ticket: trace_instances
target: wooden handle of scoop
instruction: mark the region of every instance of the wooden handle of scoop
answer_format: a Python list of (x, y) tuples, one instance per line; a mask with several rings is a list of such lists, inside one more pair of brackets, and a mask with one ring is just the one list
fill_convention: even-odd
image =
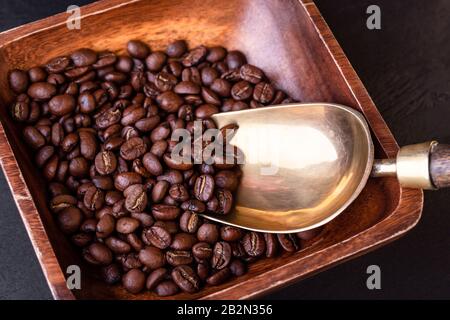
[(441, 188), (450, 187), (450, 145), (446, 144), (438, 144), (432, 148), (430, 156), (430, 175), (433, 183), (436, 188)]

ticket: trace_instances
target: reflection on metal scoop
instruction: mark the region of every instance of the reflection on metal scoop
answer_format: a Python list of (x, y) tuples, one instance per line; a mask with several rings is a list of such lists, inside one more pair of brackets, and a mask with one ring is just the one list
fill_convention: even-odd
[[(235, 210), (228, 215), (204, 214), (203, 216), (209, 219), (255, 231), (285, 233), (303, 231), (317, 227), (333, 219), (347, 207), (358, 195), (364, 187), (372, 169), (374, 155), (373, 146), (368, 125), (360, 113), (348, 107), (336, 104), (318, 103), (309, 104), (292, 104), (217, 114), (212, 117), (219, 129), (230, 124), (237, 124), (239, 128), (230, 142), (241, 150), (245, 156), (245, 162), (242, 166), (243, 175), (237, 193)], [(385, 161), (376, 162), (375, 175), (379, 176), (395, 174), (395, 167)], [(433, 187), (429, 178), (418, 187)], [(428, 152), (433, 144), (419, 145)]]

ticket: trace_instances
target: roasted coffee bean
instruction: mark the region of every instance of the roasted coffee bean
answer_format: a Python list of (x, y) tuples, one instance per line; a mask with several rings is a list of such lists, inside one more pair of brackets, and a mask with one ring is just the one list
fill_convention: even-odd
[(279, 242), (284, 250), (288, 252), (293, 252), (298, 251), (300, 247), (298, 243), (298, 240), (295, 234), (277, 234), (277, 237)]
[(216, 46), (209, 49), (209, 52), (206, 58), (206, 60), (213, 63), (222, 60), (226, 57), (227, 53), (226, 49), (220, 46)]
[(145, 59), (150, 53), (150, 49), (149, 48), (144, 42), (137, 40), (132, 40), (127, 43), (127, 50), (130, 55), (135, 58), (141, 59)]
[(129, 161), (138, 158), (143, 155), (146, 151), (147, 150), (147, 146), (143, 139), (138, 137), (133, 137), (123, 143), (120, 149), (120, 154), (122, 158)]
[(219, 231), (218, 227), (214, 224), (210, 223), (204, 223), (198, 228), (197, 235), (198, 240), (212, 244), (214, 244), (219, 238)]
[(186, 211), (181, 215), (180, 220), (180, 227), (184, 232), (191, 233), (196, 233), (198, 229), (201, 224), (201, 220), (199, 216), (195, 213), (191, 211)]
[(174, 184), (170, 187), (169, 191), (169, 195), (176, 201), (182, 202), (188, 200), (189, 198), (189, 193), (185, 186), (182, 184)]
[(229, 69), (237, 69), (239, 68), (246, 63), (246, 59), (242, 52), (236, 50), (234, 51), (229, 51), (225, 59)]
[(191, 293), (197, 292), (200, 288), (201, 283), (197, 275), (192, 269), (192, 268), (186, 265), (182, 265), (175, 267), (172, 271), (171, 276), (174, 281), (182, 290), (186, 292)]
[(246, 266), (242, 261), (238, 259), (233, 259), (235, 260), (232, 260), (229, 266), (230, 271), (232, 275), (237, 276), (241, 276), (245, 274), (247, 270), (246, 267)]
[(225, 189), (232, 191), (235, 191), (237, 188), (239, 183), (239, 179), (236, 173), (236, 172), (229, 170), (220, 170), (214, 177), (215, 185), (220, 188)]
[(169, 280), (165, 280), (167, 281), (163, 281), (158, 284), (155, 289), (155, 293), (159, 296), (163, 296), (162, 297), (166, 296), (170, 296), (176, 294), (179, 290), (179, 288), (173, 281)]
[(279, 248), (277, 237), (275, 234), (267, 233), (265, 233), (264, 236), (265, 241), (266, 245), (266, 257), (273, 258), (271, 257), (275, 257), (278, 251), (278, 246)]
[(22, 70), (15, 69), (10, 72), (8, 77), (10, 88), (16, 93), (21, 93), (25, 92), (28, 87), (29, 81), (29, 79), (27, 73)]
[(70, 58), (66, 56), (62, 56), (51, 59), (48, 63), (47, 61), (46, 68), (47, 72), (52, 73), (60, 73), (70, 66), (71, 62)]
[(187, 50), (187, 46), (185, 41), (183, 40), (176, 40), (168, 45), (166, 52), (169, 57), (174, 58), (180, 58)]
[(23, 132), (25, 140), (32, 148), (37, 149), (43, 146), (46, 142), (45, 138), (35, 127), (29, 126), (25, 128)]
[(134, 172), (124, 172), (116, 175), (114, 180), (114, 184), (115, 188), (121, 191), (123, 191), (128, 187), (131, 185), (136, 184), (141, 184), (142, 180), (142, 177), (138, 174)]
[(271, 84), (264, 82), (259, 82), (255, 87), (253, 93), (253, 99), (263, 104), (267, 104), (271, 102), (275, 94), (275, 90), (273, 86)]
[(167, 57), (164, 52), (156, 51), (147, 56), (146, 60), (145, 60), (148, 70), (155, 72), (160, 71), (163, 67), (166, 62), (167, 58)]
[(167, 91), (163, 93), (162, 93), (156, 97), (156, 100), (160, 107), (162, 109), (167, 112), (172, 113), (177, 112), (179, 108), (183, 103), (183, 100), (179, 95), (172, 91)]
[(105, 238), (107, 237), (114, 231), (115, 227), (115, 219), (109, 214), (105, 214), (99, 219), (97, 224), (96, 227), (96, 236), (99, 238)]
[(73, 63), (76, 67), (81, 67), (90, 65), (94, 64), (97, 60), (97, 53), (94, 51), (90, 49), (86, 48), (82, 48), (82, 49), (77, 50), (70, 55), (71, 58)]
[(245, 100), (249, 99), (252, 95), (253, 93), (253, 89), (252, 85), (248, 82), (244, 80), (240, 81), (233, 85), (233, 86), (231, 90), (231, 96), (236, 100)]
[(181, 205), (181, 207), (183, 210), (187, 210), (192, 211), (198, 213), (202, 213), (205, 211), (206, 207), (204, 203), (196, 199), (191, 199), (186, 201), (184, 201)]
[(123, 234), (128, 234), (134, 232), (139, 226), (139, 221), (136, 219), (129, 217), (123, 217), (116, 221), (116, 231)]
[(62, 231), (67, 234), (71, 234), (77, 231), (80, 227), (82, 222), (83, 216), (81, 212), (78, 208), (72, 207), (68, 207), (59, 212), (57, 216), (59, 226)]
[(86, 207), (91, 210), (99, 210), (103, 206), (104, 200), (104, 192), (94, 186), (90, 186), (92, 187), (89, 187), (84, 195), (83, 202)]
[(73, 206), (76, 206), (77, 202), (76, 198), (68, 194), (59, 194), (61, 195), (56, 195), (50, 202), (50, 207), (51, 211), (56, 213)]
[(168, 274), (169, 274), (167, 269), (163, 268), (159, 268), (157, 269), (152, 271), (147, 278), (146, 284), (146, 288), (149, 290), (153, 290), (157, 285), (167, 278)]
[(205, 174), (207, 175), (202, 175), (197, 178), (195, 182), (194, 189), (194, 194), (197, 199), (204, 202), (208, 201), (212, 196), (214, 191), (214, 185), (215, 187), (214, 178), (210, 175)]
[(204, 86), (209, 86), (213, 83), (215, 79), (219, 78), (220, 74), (219, 73), (215, 68), (209, 67), (204, 67), (206, 68), (202, 68), (200, 72), (201, 76), (201, 80)]
[(111, 251), (112, 251), (117, 254), (126, 254), (130, 252), (131, 250), (131, 246), (125, 241), (113, 236), (106, 238), (105, 243)]
[(99, 153), (98, 153), (95, 158), (95, 168), (98, 173), (102, 175), (108, 175), (112, 173), (116, 170), (117, 166), (117, 161), (116, 157), (113, 152), (109, 151), (103, 151)]
[(135, 251), (140, 251), (144, 246), (144, 245), (142, 241), (136, 234), (137, 233), (131, 233), (126, 235), (126, 241), (132, 246)]
[(183, 179), (183, 177), (181, 173), (179, 171), (175, 170), (167, 170), (169, 171), (165, 171), (161, 176), (160, 174), (157, 178), (158, 181), (166, 181), (170, 184), (182, 183)]
[(216, 192), (216, 196), (218, 200), (218, 204), (217, 213), (226, 215), (226, 214), (230, 213), (231, 209), (232, 209), (233, 199), (232, 194), (229, 190), (225, 189), (218, 189)]
[(227, 281), (231, 274), (230, 269), (227, 267), (225, 267), (225, 268), (218, 271), (212, 275), (207, 278), (206, 281), (209, 285), (213, 285), (214, 286), (219, 285)]
[(97, 148), (97, 141), (93, 133), (89, 131), (85, 130), (81, 131), (81, 128), (79, 132), (80, 146), (80, 152), (83, 157), (89, 160), (94, 160), (95, 157), (97, 153), (96, 154)]
[(97, 242), (95, 242), (90, 245), (83, 250), (83, 256), (85, 260), (92, 264), (108, 265), (112, 263), (113, 258), (111, 250), (105, 245), (101, 243)]
[(223, 97), (229, 97), (231, 93), (231, 85), (227, 80), (219, 78), (218, 78), (214, 80), (210, 86), (211, 90), (212, 90), (220, 96)]
[(193, 262), (193, 257), (191, 252), (190, 251), (176, 250), (171, 250), (166, 252), (166, 259), (169, 264), (173, 266), (177, 266), (189, 264)]
[(158, 158), (151, 152), (144, 154), (142, 161), (143, 164), (146, 170), (151, 174), (155, 176), (160, 176), (163, 172), (163, 168)]
[(125, 208), (130, 212), (134, 213), (139, 212), (143, 212), (147, 206), (148, 200), (146, 192), (143, 185), (139, 184), (129, 186), (124, 192), (125, 197), (126, 195), (125, 204)]
[(163, 181), (158, 181), (154, 186), (152, 190), (152, 200), (154, 203), (158, 203), (162, 201), (164, 198), (169, 188), (170, 184), (166, 181), (161, 180)]
[(117, 283), (121, 280), (121, 271), (119, 266), (115, 263), (109, 265), (102, 268), (102, 277), (103, 279), (106, 283), (111, 285)]
[(220, 235), (223, 240), (226, 241), (232, 242), (237, 241), (241, 239), (244, 233), (241, 229), (231, 226), (222, 226), (220, 229)]
[(122, 284), (126, 290), (130, 292), (135, 294), (140, 292), (144, 289), (146, 281), (146, 278), (145, 273), (138, 269), (132, 269), (123, 275), (122, 280)]
[(38, 167), (41, 167), (54, 155), (55, 149), (53, 146), (48, 146), (48, 145), (41, 148), (40, 148), (35, 157), (35, 161)]
[(226, 241), (222, 241), (216, 243), (213, 250), (213, 254), (211, 262), (212, 267), (219, 270), (224, 268), (227, 267), (231, 260), (232, 254), (232, 250), (229, 244), (230, 243), (224, 242)]
[(131, 217), (136, 219), (139, 220), (141, 226), (146, 227), (152, 226), (154, 224), (154, 220), (152, 216), (151, 215), (144, 212), (139, 212), (137, 213), (131, 213)]
[(152, 208), (152, 214), (155, 219), (160, 220), (172, 220), (176, 219), (179, 215), (180, 214), (180, 210), (181, 209), (176, 206), (161, 204), (154, 204)]
[(171, 243), (172, 239), (172, 238), (169, 232), (165, 229), (161, 227), (154, 225), (153, 227), (147, 228), (144, 229), (142, 235), (142, 239), (146, 245), (152, 245), (160, 249), (165, 249), (169, 247)]
[(161, 249), (154, 247), (150, 246), (140, 250), (139, 255), (139, 259), (142, 263), (142, 264), (151, 269), (157, 269), (162, 267), (165, 265), (166, 261), (165, 255)]
[(207, 48), (203, 46), (199, 46), (189, 51), (185, 56), (182, 61), (182, 64), (186, 67), (190, 67), (199, 64), (206, 56), (208, 52)]
[(240, 75), (242, 79), (254, 84), (256, 84), (260, 82), (264, 79), (264, 74), (261, 69), (249, 64), (244, 64), (240, 69)]
[(28, 75), (31, 82), (41, 82), (45, 81), (47, 77), (47, 73), (46, 72), (43, 68), (39, 67), (32, 67), (32, 68), (28, 70)]
[(209, 269), (209, 264), (205, 262), (200, 262), (197, 264), (197, 268), (196, 272), (198, 276), (202, 281), (206, 281), (209, 275), (210, 267)]
[(72, 243), (79, 247), (84, 247), (86, 246), (93, 241), (93, 237), (94, 238), (92, 234), (81, 233), (77, 233), (73, 235), (72, 234), (71, 239)]
[(266, 248), (264, 237), (261, 233), (253, 232), (249, 232), (244, 236), (242, 240), (242, 244), (246, 253), (250, 256), (255, 257), (262, 255), (265, 252)]
[(197, 239), (194, 235), (187, 233), (178, 233), (174, 235), (174, 236), (170, 247), (175, 250), (190, 250), (194, 245), (197, 241)]

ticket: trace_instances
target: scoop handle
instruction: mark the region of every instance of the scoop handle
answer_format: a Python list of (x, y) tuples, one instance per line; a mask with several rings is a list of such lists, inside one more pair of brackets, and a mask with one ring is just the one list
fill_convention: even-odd
[(371, 176), (376, 177), (396, 176), (400, 183), (403, 187), (414, 188), (429, 189), (433, 190), (441, 188), (450, 187), (450, 145), (446, 144), (440, 144), (435, 141), (431, 141), (423, 143), (405, 146), (400, 149), (395, 159), (391, 159), (375, 160), (372, 171)]
[(450, 144), (437, 144), (432, 148), (430, 156), (430, 175), (433, 183), (436, 188), (441, 188), (450, 187)]

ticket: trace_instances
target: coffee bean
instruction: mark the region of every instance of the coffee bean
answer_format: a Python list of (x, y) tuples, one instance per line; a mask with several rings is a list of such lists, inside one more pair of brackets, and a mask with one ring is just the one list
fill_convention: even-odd
[(186, 210), (192, 211), (198, 213), (202, 213), (205, 211), (206, 207), (204, 203), (196, 199), (189, 199), (191, 200), (184, 201), (181, 205), (181, 209)]
[(46, 142), (44, 137), (35, 127), (29, 126), (23, 130), (25, 140), (32, 148), (37, 149), (43, 146)]
[(158, 176), (162, 174), (163, 170), (162, 166), (158, 158), (154, 154), (149, 152), (149, 153), (144, 154), (142, 161), (143, 164), (146, 170), (151, 174), (155, 176)]
[(208, 223), (204, 223), (198, 228), (197, 235), (198, 240), (212, 244), (214, 244), (219, 238), (219, 232), (218, 227), (214, 224)]
[(182, 64), (186, 67), (190, 67), (196, 65), (202, 61), (206, 56), (208, 52), (207, 48), (203, 46), (199, 46), (189, 51), (185, 56), (182, 61)]
[(194, 235), (187, 233), (178, 233), (174, 235), (170, 248), (177, 250), (190, 250), (194, 245), (197, 241), (197, 239)]
[(265, 252), (266, 248), (265, 241), (263, 236), (261, 233), (253, 232), (249, 232), (243, 237), (242, 242), (245, 251), (249, 256), (256, 257), (261, 255)]
[(182, 184), (174, 184), (170, 187), (169, 191), (169, 195), (176, 201), (180, 201), (181, 202), (185, 201), (189, 199), (189, 193), (185, 186)]
[(185, 41), (183, 40), (176, 40), (168, 45), (166, 52), (169, 57), (174, 58), (180, 58), (187, 50), (187, 46)]
[(239, 181), (237, 174), (233, 171), (229, 170), (220, 170), (214, 177), (215, 185), (218, 187), (223, 189), (227, 189), (231, 191), (235, 191), (238, 187)]
[(158, 220), (172, 220), (176, 219), (179, 215), (180, 214), (180, 210), (181, 209), (176, 206), (161, 204), (157, 204), (152, 206), (152, 215)]
[(28, 77), (27, 73), (21, 70), (15, 69), (9, 73), (9, 77), (8, 77), (10, 88), (16, 93), (21, 93), (25, 92), (28, 87), (29, 80)]
[(144, 288), (146, 282), (146, 278), (145, 273), (138, 269), (132, 269), (130, 270), (122, 276), (122, 284), (126, 290), (130, 292), (135, 294), (141, 292)]
[(97, 154), (95, 158), (95, 168), (99, 174), (104, 175), (108, 175), (112, 173), (116, 170), (117, 166), (117, 159), (112, 151), (102, 151)]
[(177, 112), (179, 108), (183, 103), (183, 100), (179, 95), (172, 91), (167, 91), (163, 93), (162, 93), (156, 97), (156, 100), (160, 107), (165, 111), (170, 113)]
[(54, 155), (55, 149), (53, 146), (42, 146), (44, 147), (40, 148), (35, 157), (35, 161), (38, 167), (41, 167)]
[(117, 221), (116, 226), (116, 231), (123, 234), (128, 234), (134, 232), (139, 226), (139, 221), (133, 218), (129, 217), (122, 217)]
[(233, 259), (235, 260), (232, 260), (229, 266), (230, 271), (232, 275), (237, 276), (241, 276), (245, 274), (247, 270), (246, 271), (246, 266), (242, 261), (238, 259)]
[(115, 263), (109, 265), (102, 268), (102, 277), (103, 279), (106, 283), (111, 285), (117, 283), (121, 280), (121, 271), (119, 266)]
[(227, 281), (231, 274), (230, 270), (227, 266), (226, 268), (220, 270), (215, 273), (207, 278), (206, 281), (209, 285), (213, 285), (214, 286), (219, 285)]
[(157, 269), (162, 267), (165, 265), (166, 261), (164, 253), (158, 248), (150, 246), (140, 250), (139, 255), (139, 260), (147, 267), (151, 269)]
[(30, 85), (27, 92), (30, 97), (36, 100), (41, 101), (50, 99), (51, 97), (55, 95), (57, 91), (55, 86), (52, 84), (45, 82), (37, 82)]
[(210, 175), (201, 175), (196, 179), (194, 187), (194, 194), (197, 199), (204, 202), (208, 201), (212, 196), (214, 191), (214, 185), (215, 187), (214, 178)]
[(67, 234), (71, 234), (75, 232), (79, 229), (82, 222), (83, 216), (81, 212), (78, 208), (72, 207), (68, 207), (59, 212), (57, 217), (59, 226), (62, 231)]
[(143, 212), (147, 206), (148, 200), (146, 192), (142, 184), (136, 184), (130, 186), (123, 192), (126, 197), (125, 202), (125, 208), (130, 212), (134, 213), (139, 212)]
[(233, 86), (231, 90), (231, 96), (236, 100), (245, 100), (249, 99), (252, 95), (253, 93), (253, 89), (252, 85), (248, 82), (244, 80), (240, 81), (233, 85)]
[(184, 232), (191, 233), (196, 233), (201, 223), (201, 220), (197, 214), (191, 211), (186, 211), (181, 215), (180, 220), (180, 227)]
[(219, 78), (220, 74), (219, 73), (215, 68), (209, 67), (204, 67), (206, 68), (202, 68), (200, 73), (201, 75), (201, 80), (204, 86), (209, 86), (213, 83), (215, 79)]
[(147, 68), (151, 71), (155, 72), (161, 70), (166, 62), (167, 58), (167, 57), (163, 52), (158, 51), (151, 53), (145, 60)]
[(200, 280), (196, 274), (192, 269), (192, 268), (186, 265), (182, 265), (175, 267), (172, 271), (171, 276), (174, 281), (182, 290), (186, 292), (191, 293), (197, 292), (200, 288)]
[(229, 243), (225, 242), (226, 241), (222, 241), (216, 243), (213, 250), (213, 254), (211, 263), (212, 267), (219, 270), (224, 268), (227, 267), (231, 260), (232, 255), (232, 251), (230, 246)]
[(271, 84), (264, 82), (259, 82), (255, 87), (253, 93), (253, 99), (263, 104), (266, 104), (271, 102), (275, 94), (275, 90), (273, 86)]
[(109, 236), (114, 231), (115, 227), (115, 219), (110, 214), (106, 214), (100, 218), (96, 226), (96, 236), (99, 238), (105, 238)]
[(90, 65), (94, 64), (97, 60), (97, 53), (94, 51), (90, 49), (86, 48), (82, 48), (82, 49), (77, 50), (71, 54), (71, 58), (73, 63), (76, 67), (81, 67)]
[(229, 51), (226, 57), (226, 62), (228, 66), (229, 69), (237, 69), (239, 68), (246, 63), (246, 59), (242, 52), (236, 50), (234, 51)]
[(223, 240), (232, 242), (237, 241), (241, 239), (243, 235), (243, 230), (232, 226), (222, 226), (220, 229), (220, 235)]
[(66, 56), (62, 56), (51, 59), (48, 63), (47, 61), (46, 68), (47, 72), (52, 73), (60, 73), (70, 66), (71, 62), (70, 58)]
[(278, 251), (278, 242), (277, 238), (275, 234), (266, 233), (265, 235), (264, 233), (264, 237), (266, 245), (266, 257), (273, 258), (271, 257), (275, 257)]
[(226, 49), (222, 47), (218, 46), (217, 46), (209, 49), (209, 52), (206, 58), (207, 60), (208, 61), (213, 63), (222, 60), (226, 57), (227, 53)]
[(277, 234), (277, 237), (279, 242), (284, 250), (288, 252), (293, 252), (298, 251), (300, 247), (298, 243), (298, 240), (295, 234)]
[(261, 69), (249, 64), (244, 64), (240, 69), (240, 75), (242, 79), (254, 84), (256, 84), (260, 82), (264, 79), (264, 74)]
[(104, 200), (104, 192), (94, 186), (90, 186), (92, 187), (89, 187), (84, 196), (83, 201), (84, 205), (89, 209), (92, 210), (98, 210), (103, 206)]
[(218, 78), (214, 80), (210, 86), (211, 90), (212, 90), (220, 96), (223, 97), (229, 97), (231, 93), (231, 89), (232, 87), (230, 83), (226, 80), (224, 79)]
[(175, 294), (179, 291), (179, 287), (172, 281), (171, 280), (167, 280), (161, 282), (156, 286), (155, 291), (158, 296), (162, 296), (162, 297), (166, 296), (170, 296)]
[(94, 134), (89, 131), (86, 131), (82, 130), (84, 131), (79, 131), (80, 147), (80, 152), (83, 157), (89, 160), (93, 160), (95, 158), (97, 149), (97, 141), (94, 135)]
[(105, 245), (101, 243), (97, 242), (95, 242), (90, 245), (83, 250), (83, 256), (85, 260), (92, 264), (109, 265), (112, 261), (113, 258), (111, 250)]
[(157, 285), (167, 278), (168, 274), (168, 270), (164, 268), (159, 268), (157, 269), (152, 271), (147, 278), (146, 284), (146, 288), (149, 290), (153, 290)]
[(51, 211), (56, 213), (61, 211), (65, 209), (76, 205), (78, 200), (74, 197), (68, 194), (61, 194), (56, 196), (51, 200), (50, 205), (50, 209), (53, 210)]
[(152, 245), (160, 249), (165, 249), (169, 247), (171, 243), (172, 239), (172, 238), (169, 232), (165, 229), (161, 227), (155, 225), (149, 228), (145, 228), (142, 234), (142, 240), (148, 245)]
[(141, 59), (145, 59), (150, 53), (150, 50), (146, 44), (141, 41), (137, 40), (132, 40), (127, 43), (127, 50), (130, 55), (135, 58)]
[(166, 252), (166, 259), (169, 264), (173, 266), (177, 266), (189, 264), (193, 262), (193, 257), (190, 251), (175, 250), (171, 250)]
[(142, 177), (138, 174), (134, 172), (124, 172), (116, 175), (114, 180), (114, 184), (115, 188), (121, 191), (123, 191), (128, 187), (131, 185), (136, 184), (140, 184), (142, 181)]
[(216, 196), (218, 200), (218, 207), (216, 212), (220, 214), (226, 215), (226, 214), (230, 213), (231, 209), (232, 209), (233, 199), (232, 194), (229, 190), (225, 189), (218, 189), (216, 192)]
[(152, 190), (152, 199), (154, 203), (158, 203), (162, 201), (166, 194), (169, 188), (170, 184), (166, 181), (158, 181), (154, 186)]
[(45, 81), (47, 77), (47, 73), (46, 72), (43, 68), (39, 67), (32, 67), (32, 68), (28, 70), (28, 75), (31, 82), (41, 82)]
[(128, 161), (133, 160), (141, 156), (146, 152), (147, 148), (147, 146), (143, 139), (139, 137), (134, 137), (124, 142), (120, 148), (120, 154), (123, 159), (128, 160)]

